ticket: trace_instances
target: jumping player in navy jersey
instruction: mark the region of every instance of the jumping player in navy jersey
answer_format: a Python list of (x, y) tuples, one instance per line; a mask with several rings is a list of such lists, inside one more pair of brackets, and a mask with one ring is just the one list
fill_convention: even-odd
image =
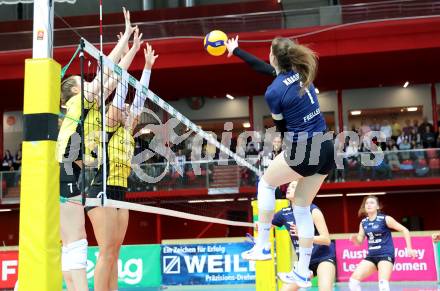
[[(313, 51), (286, 38), (275, 38), (272, 42), (269, 55), (270, 65), (261, 64), (254, 69), (262, 68), (259, 71), (275, 75), (275, 79), (265, 92), (265, 99), (269, 106), (278, 131), (285, 134), (286, 150), (274, 159), (260, 180), (258, 185), (259, 233), (255, 246), (242, 254), (243, 259), (250, 260), (267, 260), (271, 258), (269, 242), (269, 235), (275, 207), (275, 187), (294, 181), (298, 181), (293, 210), (296, 219), (299, 242), (299, 261), (297, 267), (292, 273), (298, 287), (310, 287), (309, 266), (313, 245), (314, 229), (312, 216), (310, 212), (310, 205), (328, 173), (334, 166), (334, 147), (331, 137), (326, 140), (322, 138), (326, 128), (325, 120), (320, 112), (319, 102), (312, 83), (316, 75), (317, 69), (317, 57)], [(231, 46), (231, 39), (226, 46)]]
[[(315, 227), (315, 232), (313, 240), (313, 247), (309, 269), (310, 269), (314, 276), (318, 276), (318, 286), (320, 291), (328, 291), (333, 290), (333, 286), (336, 270), (335, 264), (336, 260), (335, 245), (330, 240), (328, 229), (323, 215), (320, 209), (313, 203), (310, 207)], [(290, 231), (292, 243), (299, 258), (298, 247), (299, 249), (295, 217), (293, 216), (292, 205), (285, 208), (275, 214), (271, 224), (279, 227), (284, 226)], [(289, 291), (296, 290), (296, 286), (292, 284), (291, 273), (278, 273), (278, 277), (285, 283), (280, 291)], [(296, 180), (289, 185), (287, 192), (286, 198), (292, 201), (294, 198), (294, 194), (297, 183)]]
[(379, 288), (380, 291), (389, 291), (389, 281), (393, 269), (395, 257), (395, 251), (391, 233), (391, 229), (398, 231), (403, 233), (406, 242), (408, 254), (413, 258), (417, 258), (417, 252), (412, 249), (410, 234), (407, 228), (400, 224), (393, 218), (380, 212), (379, 199), (375, 196), (366, 196), (363, 201), (358, 213), (360, 217), (365, 216), (361, 221), (358, 234), (351, 234), (350, 239), (355, 245), (360, 245), (367, 236), (368, 244), (368, 250), (367, 257), (361, 261), (352, 275), (349, 282), (349, 287), (351, 291), (361, 291), (360, 282), (378, 270)]

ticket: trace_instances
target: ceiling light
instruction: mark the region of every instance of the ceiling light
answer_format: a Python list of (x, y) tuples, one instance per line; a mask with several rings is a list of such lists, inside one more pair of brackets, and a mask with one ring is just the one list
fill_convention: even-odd
[(412, 112), (416, 111), (419, 109), (416, 107), (409, 107), (408, 106), (407, 111)]
[(361, 111), (359, 110), (353, 110), (355, 111), (351, 111), (351, 115), (356, 116), (357, 115), (361, 115)]
[(226, 94), (226, 98), (231, 99), (229, 100), (234, 100), (235, 98), (235, 97), (229, 94)]
[(373, 192), (369, 193), (348, 193), (347, 196), (362, 196), (377, 195), (384, 195), (387, 193), (385, 192)]
[(342, 194), (319, 194), (315, 197), (341, 197), (344, 195)]
[(406, 81), (403, 86), (403, 88), (407, 88), (409, 84), (409, 81)]
[(251, 126), (250, 122), (245, 122), (242, 124), (244, 128), (250, 128)]

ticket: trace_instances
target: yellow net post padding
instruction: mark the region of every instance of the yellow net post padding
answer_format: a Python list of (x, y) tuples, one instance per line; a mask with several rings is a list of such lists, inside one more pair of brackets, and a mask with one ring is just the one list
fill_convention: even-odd
[[(272, 259), (268, 261), (262, 261), (256, 262), (256, 291), (272, 291), (279, 290), (282, 286), (282, 282), (277, 279), (277, 272), (290, 272), (292, 267), (292, 246), (289, 231), (283, 227), (279, 228), (275, 227), (275, 237), (272, 231), (270, 236), (272, 252)], [(276, 200), (276, 212), (284, 208), (289, 206), (289, 201), (285, 199), (281, 200)], [(254, 224), (258, 222), (258, 210), (257, 201), (253, 201), (252, 204)], [(258, 237), (258, 232), (256, 227), (254, 231), (254, 236)]]
[(56, 142), (58, 131), (58, 115), (60, 103), (60, 76), (61, 70), (60, 65), (51, 59), (27, 59), (25, 66), (24, 121), (24, 134), (20, 205), (19, 256), (19, 290), (26, 291), (54, 291), (61, 290), (61, 252), (59, 223), (60, 219), (59, 200), (59, 166), (56, 160)]

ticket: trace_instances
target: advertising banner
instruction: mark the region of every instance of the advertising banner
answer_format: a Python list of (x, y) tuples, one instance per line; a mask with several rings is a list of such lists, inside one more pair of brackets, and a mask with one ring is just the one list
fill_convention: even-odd
[(0, 289), (14, 288), (16, 282), (18, 278), (18, 251), (2, 251), (0, 254)]
[[(417, 251), (417, 258), (413, 259), (409, 256), (406, 250), (406, 244), (403, 237), (393, 238), (395, 250), (395, 262), (393, 272), (391, 277), (391, 281), (437, 281), (437, 275), (433, 245), (431, 237), (412, 237), (412, 248)], [(362, 246), (356, 246), (347, 239), (338, 239), (336, 243), (337, 275), (337, 281), (347, 282), (359, 262), (367, 256), (367, 243), (365, 240)], [(366, 281), (377, 281), (377, 272), (365, 280)]]
[(255, 263), (242, 260), (240, 254), (250, 248), (249, 243), (216, 243), (212, 244), (162, 245), (162, 273), (163, 285), (204, 285), (227, 284), (251, 284), (255, 283)]
[[(123, 247), (122, 245), (118, 262), (118, 284), (121, 289), (133, 287), (156, 287), (161, 286), (161, 268), (160, 263), (161, 245), (128, 245)], [(87, 273), (87, 277), (89, 281), (89, 286), (93, 288), (94, 271), (99, 252), (97, 247), (89, 247), (88, 252)]]

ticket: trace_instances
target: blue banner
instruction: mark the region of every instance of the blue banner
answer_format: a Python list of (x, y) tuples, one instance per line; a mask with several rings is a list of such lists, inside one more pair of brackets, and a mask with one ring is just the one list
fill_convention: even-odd
[(240, 254), (250, 248), (249, 243), (216, 243), (212, 244), (194, 244), (162, 245), (162, 285), (204, 285), (227, 284), (250, 284), (255, 283), (255, 263), (242, 260)]

